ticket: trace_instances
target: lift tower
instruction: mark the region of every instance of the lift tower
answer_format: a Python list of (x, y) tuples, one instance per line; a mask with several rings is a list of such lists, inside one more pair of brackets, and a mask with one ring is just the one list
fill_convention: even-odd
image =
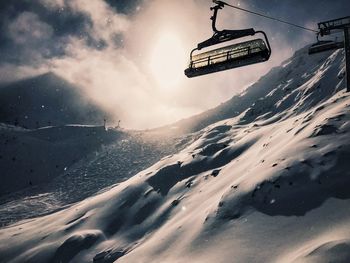
[(346, 81), (347, 91), (350, 92), (350, 16), (346, 17), (345, 17), (327, 21), (318, 23), (319, 33), (321, 37), (326, 35), (330, 35), (342, 31), (344, 32), (344, 43), (346, 63)]

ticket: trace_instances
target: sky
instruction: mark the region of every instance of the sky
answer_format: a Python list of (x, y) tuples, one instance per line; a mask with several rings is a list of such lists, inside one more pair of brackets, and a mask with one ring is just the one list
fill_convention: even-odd
[[(213, 5), (212, 0), (14, 0), (0, 2), (0, 82), (10, 82), (48, 72), (52, 72), (73, 83), (104, 109), (115, 114), (116, 118), (121, 120), (124, 127), (136, 129), (150, 128), (174, 122), (179, 119), (199, 113), (218, 105), (249, 86), (275, 66), (280, 64), (298, 49), (315, 41), (315, 34), (248, 14), (226, 7), (219, 12), (218, 28), (233, 29), (253, 28), (267, 32), (272, 48), (272, 55), (269, 61), (264, 63), (192, 79), (187, 79), (183, 73), (189, 59), (189, 52), (200, 42), (207, 39), (212, 35), (210, 17), (212, 13), (209, 9)], [(288, 0), (227, 0), (228, 3), (259, 12), (314, 29), (317, 23), (324, 20), (350, 15), (350, 2), (346, 0), (306, 0), (302, 1)]]

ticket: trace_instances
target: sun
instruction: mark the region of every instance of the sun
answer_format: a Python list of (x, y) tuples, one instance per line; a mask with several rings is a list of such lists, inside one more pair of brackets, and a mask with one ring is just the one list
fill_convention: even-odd
[(172, 32), (162, 32), (159, 36), (154, 45), (151, 54), (150, 61), (149, 65), (153, 76), (156, 81), (161, 88), (171, 88), (175, 86), (180, 82), (183, 77), (184, 68), (185, 68), (187, 59), (185, 49), (182, 42), (178, 36), (178, 35)]

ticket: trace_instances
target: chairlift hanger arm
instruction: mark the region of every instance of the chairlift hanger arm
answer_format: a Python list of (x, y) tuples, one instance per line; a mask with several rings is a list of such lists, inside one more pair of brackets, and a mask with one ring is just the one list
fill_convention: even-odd
[(217, 4), (216, 5), (216, 6), (209, 8), (214, 11), (212, 18), (211, 16), (212, 24), (212, 29), (214, 33), (212, 37), (207, 40), (202, 42), (198, 44), (197, 49), (200, 50), (203, 48), (207, 47), (228, 41), (244, 37), (249, 36), (255, 35), (256, 31), (252, 28), (240, 30), (219, 30), (216, 28), (216, 24), (218, 12), (221, 9), (225, 6), (225, 3), (221, 1), (212, 1)]
[(217, 30), (216, 26), (216, 22), (217, 18), (218, 10), (223, 8), (224, 6), (224, 4), (223, 3), (219, 3), (215, 6), (210, 8), (210, 10), (214, 10), (213, 16), (210, 18), (212, 21), (212, 30), (216, 33), (220, 32), (218, 31), (220, 30)]

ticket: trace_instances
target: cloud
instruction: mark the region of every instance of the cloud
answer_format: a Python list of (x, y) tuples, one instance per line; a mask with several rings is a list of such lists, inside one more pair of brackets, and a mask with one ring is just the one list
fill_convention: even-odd
[(8, 83), (18, 80), (23, 79), (37, 75), (46, 73), (50, 70), (47, 65), (43, 64), (37, 65), (39, 66), (27, 65), (19, 65), (11, 63), (2, 63), (0, 67), (0, 74), (1, 84)]
[(37, 43), (42, 41), (46, 41), (53, 35), (53, 30), (51, 26), (41, 21), (37, 15), (31, 12), (23, 12), (12, 21), (8, 26), (8, 34), (10, 38), (14, 41), (14, 43), (23, 45), (24, 44), (28, 44)]
[(50, 9), (61, 9), (63, 12), (62, 8), (64, 8), (66, 4), (65, 5), (65, 0), (39, 0), (39, 1), (45, 8)]
[[(142, 74), (131, 60), (130, 60), (120, 51), (116, 51), (111, 47), (107, 48), (102, 51), (87, 47), (83, 41), (74, 39), (66, 49), (67, 55), (59, 59), (52, 59), (50, 62), (50, 68), (57, 74), (77, 85), (92, 98), (96, 102), (103, 107), (123, 119), (123, 122), (130, 126), (135, 126), (134, 120), (146, 119), (145, 113), (153, 109), (152, 104), (156, 104), (152, 97), (152, 94), (148, 93), (144, 88), (150, 86), (147, 82), (147, 77)], [(123, 109), (122, 113), (119, 109)], [(129, 120), (125, 121), (126, 117)]]
[(66, 3), (71, 10), (78, 12), (81, 12), (89, 16), (92, 22), (90, 30), (91, 35), (96, 39), (101, 39), (111, 44), (115, 35), (121, 33), (126, 32), (129, 26), (129, 22), (126, 15), (119, 14), (114, 12), (112, 8), (105, 2), (100, 0), (100, 1), (73, 0)]

